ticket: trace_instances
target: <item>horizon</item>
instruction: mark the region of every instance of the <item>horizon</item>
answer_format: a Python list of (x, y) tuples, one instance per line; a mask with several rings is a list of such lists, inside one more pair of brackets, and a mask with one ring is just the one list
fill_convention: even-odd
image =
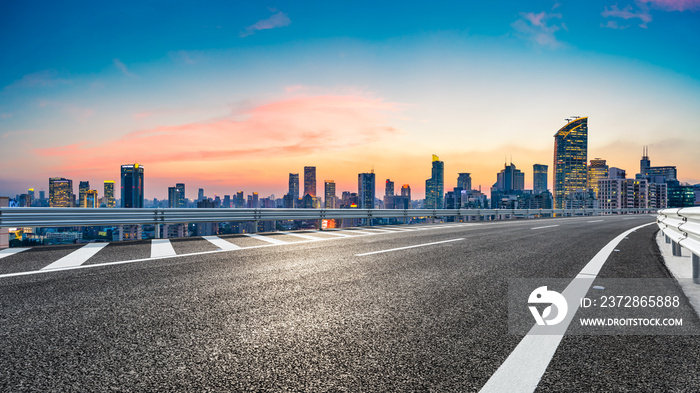
[(239, 191), (280, 196), (287, 193), (288, 173), (303, 173), (303, 166), (316, 166), (319, 190), (324, 180), (335, 180), (337, 193), (357, 190), (357, 174), (375, 169), (378, 195), (382, 195), (384, 179), (411, 186), (413, 199), (422, 198), (433, 153), (445, 163), (445, 191), (456, 186), (457, 173), (471, 172), (473, 188), (488, 193), (506, 159), (526, 174), (526, 189), (532, 189), (532, 164), (548, 165), (548, 186), (552, 188), (553, 136), (570, 115), (589, 116), (588, 162), (597, 157), (633, 176), (638, 170), (643, 146), (648, 146), (652, 166), (677, 166), (679, 181), (700, 184), (700, 164), (696, 153), (700, 138), (694, 117), (700, 104), (700, 57), (694, 37), (700, 36), (700, 1), (653, 0), (618, 3), (603, 1), (569, 4), (550, 1), (473, 4), (372, 3), (299, 5), (291, 1), (237, 4), (216, 1), (198, 9), (177, 4), (165, 9), (132, 1), (113, 5), (85, 3), (73, 7), (50, 3), (4, 5), (0, 18), (1, 48), (7, 61), (0, 74), (0, 160), (5, 170), (0, 176), (0, 195), (15, 196), (31, 189), (48, 191), (48, 178), (59, 177), (90, 182), (102, 197), (103, 180), (119, 180), (120, 165), (138, 162), (145, 167), (145, 198), (167, 199), (167, 187), (185, 182), (189, 198), (202, 187), (207, 195), (232, 195)]

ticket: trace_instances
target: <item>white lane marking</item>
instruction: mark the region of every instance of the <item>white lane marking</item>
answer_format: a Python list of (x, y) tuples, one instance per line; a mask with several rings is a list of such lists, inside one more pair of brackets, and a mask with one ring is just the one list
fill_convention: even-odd
[(287, 235), (293, 236), (305, 239), (314, 241), (323, 240), (322, 238), (308, 235), (303, 234), (299, 233), (289, 232), (281, 232), (282, 234)]
[(361, 230), (365, 231), (369, 230), (370, 231), (376, 231), (385, 233), (390, 232), (397, 232), (394, 230), (385, 229), (373, 228), (364, 228)]
[(4, 250), (0, 251), (0, 259), (19, 253), (26, 250), (28, 250), (31, 248), (9, 248)]
[(389, 252), (408, 249), (427, 246), (457, 241), (464, 240), (464, 238), (456, 238), (458, 239), (453, 239), (442, 241), (427, 243), (409, 246), (390, 249), (371, 252), (365, 253), (357, 254), (354, 256), (364, 256), (369, 255)]
[(548, 228), (554, 227), (558, 227), (560, 225), (556, 224), (558, 225), (550, 225), (546, 226), (536, 227), (531, 228), (532, 230)]
[(348, 235), (350, 234), (343, 233), (343, 231), (337, 230), (325, 230), (321, 231), (317, 230), (314, 230), (310, 232), (317, 233), (330, 234), (335, 235), (341, 237), (355, 237), (352, 235)]
[(594, 220), (592, 221), (587, 221), (587, 223), (593, 223), (602, 222), (606, 220)]
[(223, 250), (232, 250), (241, 249), (242, 247), (236, 245), (228, 241), (217, 236), (203, 236), (203, 238), (218, 247)]
[(246, 236), (264, 241), (273, 244), (289, 244), (289, 242), (286, 242), (282, 240), (268, 236), (264, 236), (257, 234), (245, 234)]
[(157, 258), (176, 255), (176, 253), (169, 239), (152, 239), (151, 246), (151, 258)]
[(414, 231), (417, 229), (415, 228), (394, 227), (388, 227), (388, 228), (400, 231)]
[(68, 268), (82, 265), (84, 263), (98, 252), (110, 243), (89, 243), (41, 269), (42, 270), (48, 270)]
[[(480, 392), (484, 393), (495, 392), (533, 392), (536, 388), (553, 357), (564, 335), (539, 335), (531, 334), (539, 327), (535, 324), (528, 334), (521, 341), (518, 345), (482, 388)], [(567, 299), (580, 298), (584, 297), (602, 267), (616, 246), (624, 237), (641, 228), (656, 223), (648, 223), (631, 229), (619, 235), (602, 248), (584, 267), (576, 277), (580, 280), (573, 280), (562, 293)], [(574, 306), (567, 314), (567, 318), (561, 322), (564, 333), (575, 316), (579, 304), (574, 302)]]
[(626, 218), (621, 218), (624, 220), (635, 219), (639, 217), (628, 217)]
[(373, 232), (368, 232), (361, 230), (343, 230), (349, 233), (352, 233), (364, 235), (376, 235), (379, 233)]

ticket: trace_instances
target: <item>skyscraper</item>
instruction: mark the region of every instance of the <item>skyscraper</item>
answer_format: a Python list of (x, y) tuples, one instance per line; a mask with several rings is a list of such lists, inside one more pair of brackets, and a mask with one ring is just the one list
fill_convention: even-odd
[(74, 197), (72, 185), (72, 180), (63, 178), (56, 177), (49, 179), (49, 207), (72, 207), (73, 205)]
[(91, 208), (95, 208), (99, 207), (98, 191), (96, 190), (86, 190), (85, 194), (85, 198), (84, 205), (80, 207)]
[(470, 173), (459, 173), (458, 176), (457, 183), (457, 187), (463, 189), (461, 190), (470, 191), (472, 188), (472, 182), (471, 178)]
[(640, 174), (643, 178), (647, 178), (649, 175), (651, 165), (650, 160), (648, 154), (648, 147), (644, 146), (646, 147), (643, 147), (643, 155), (640, 161)]
[(372, 171), (371, 173), (362, 173), (358, 174), (358, 208), (363, 209), (374, 209), (375, 189), (375, 175)]
[(597, 158), (591, 160), (588, 169), (588, 180), (589, 188), (593, 190), (597, 199), (599, 191), (599, 180), (608, 178), (608, 174), (609, 168), (604, 159)]
[(510, 165), (505, 165), (505, 168), (499, 173), (497, 175), (496, 190), (504, 192), (520, 191), (524, 190), (524, 173), (516, 168), (514, 164), (511, 163)]
[(86, 194), (87, 192), (90, 188), (89, 181), (80, 181), (79, 184), (79, 192), (78, 207), (84, 208), (87, 207), (86, 202)]
[(177, 183), (175, 187), (168, 187), (168, 203), (170, 208), (182, 208), (186, 207), (185, 202), (185, 183)]
[(198, 201), (201, 201), (205, 199), (204, 190), (203, 188), (199, 188), (198, 193)]
[(236, 193), (236, 200), (235, 207), (238, 208), (244, 208), (245, 206), (245, 199), (243, 190)]
[(538, 195), (548, 190), (548, 166), (541, 164), (533, 164), (533, 194)]
[(383, 201), (385, 209), (395, 209), (395, 187), (394, 182), (389, 179), (386, 179), (385, 186), (385, 193)]
[(578, 191), (582, 191), (587, 189), (587, 148), (588, 134), (587, 117), (575, 117), (554, 134), (554, 170), (553, 183), (555, 208), (562, 208), (564, 205), (564, 200), (570, 195)]
[(444, 162), (440, 161), (438, 156), (433, 154), (432, 163), (431, 178), (426, 181), (426, 189), (425, 208), (430, 209), (441, 209), (444, 205)]
[(144, 167), (137, 163), (136, 164), (121, 165), (121, 199), (122, 207), (127, 208), (144, 208)]
[(289, 190), (288, 195), (290, 195), (293, 200), (296, 201), (299, 199), (299, 174), (297, 173), (289, 173)]
[(305, 166), (304, 169), (304, 195), (309, 195), (312, 197), (317, 197), (316, 188), (316, 167), (312, 166)]
[(326, 180), (325, 182), (324, 205), (326, 209), (332, 209), (336, 208), (336, 188), (334, 180)]
[(115, 201), (114, 195), (114, 191), (115, 181), (111, 180), (106, 180), (108, 181), (104, 181), (104, 193), (105, 203), (107, 208), (114, 208), (116, 204)]

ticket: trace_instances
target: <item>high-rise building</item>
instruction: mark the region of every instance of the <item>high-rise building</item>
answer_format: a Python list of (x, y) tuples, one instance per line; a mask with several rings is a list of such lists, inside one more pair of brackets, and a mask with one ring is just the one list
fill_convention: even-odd
[(312, 197), (317, 197), (316, 189), (317, 191), (316, 184), (316, 166), (305, 166), (304, 169), (304, 195), (309, 195)]
[(231, 196), (229, 195), (224, 195), (224, 197), (222, 205), (223, 208), (231, 208)]
[(544, 192), (548, 191), (548, 165), (538, 164), (533, 164), (533, 194), (538, 195)]
[(299, 174), (297, 173), (289, 173), (289, 191), (288, 193), (294, 200), (298, 200), (300, 196), (299, 193)]
[(603, 209), (649, 208), (649, 189), (646, 179), (614, 179), (608, 178), (599, 180), (599, 190), (598, 207)]
[(442, 209), (444, 205), (444, 162), (440, 161), (438, 156), (433, 155), (432, 162), (431, 178), (426, 180), (426, 189), (425, 208), (430, 209)]
[(185, 190), (185, 183), (177, 183), (175, 187), (168, 187), (168, 206), (171, 208), (182, 208), (186, 207)]
[(87, 207), (86, 202), (86, 194), (90, 187), (89, 181), (80, 181), (79, 184), (79, 192), (78, 207), (84, 208)]
[(332, 209), (336, 208), (336, 186), (334, 180), (325, 180), (324, 199), (324, 205), (326, 209)]
[(121, 199), (122, 207), (127, 208), (144, 208), (144, 167), (136, 162), (135, 164), (121, 165)]
[(609, 168), (604, 159), (596, 158), (591, 160), (588, 169), (588, 180), (589, 188), (593, 190), (597, 198), (599, 190), (599, 186), (598, 184), (599, 180), (608, 178), (609, 174)]
[(203, 188), (199, 188), (198, 193), (198, 201), (202, 201), (206, 199), (205, 195), (204, 194), (204, 190)]
[(648, 147), (646, 146), (644, 147), (643, 148), (643, 155), (640, 161), (640, 174), (643, 178), (647, 178), (649, 175), (651, 165), (650, 160), (648, 156)]
[(104, 182), (104, 192), (105, 204), (107, 208), (114, 208), (116, 205), (114, 195), (114, 191), (115, 181), (111, 180), (107, 180), (105, 181)]
[(649, 208), (664, 209), (668, 207), (668, 187), (666, 183), (649, 183)]
[(393, 208), (398, 209), (411, 209), (411, 190), (409, 184), (404, 184), (401, 189), (401, 194), (393, 197)]
[(85, 193), (85, 202), (83, 207), (88, 208), (98, 208), (99, 206), (98, 190), (87, 190)]
[(358, 208), (363, 209), (374, 209), (375, 189), (375, 175), (372, 171), (371, 173), (362, 173), (358, 174)]
[(524, 190), (524, 173), (516, 168), (514, 164), (511, 163), (510, 165), (505, 165), (504, 169), (499, 173), (497, 175), (497, 181), (495, 186), (498, 191), (505, 192), (520, 191)]
[(613, 179), (626, 179), (626, 171), (623, 169), (615, 167), (610, 167), (608, 170), (608, 178)]
[(470, 173), (459, 173), (458, 175), (457, 184), (457, 188), (461, 188), (463, 190), (467, 191), (471, 191), (472, 187), (472, 182), (471, 178)]
[(244, 208), (245, 206), (245, 199), (243, 190), (236, 193), (236, 202), (235, 207), (238, 208)]
[(385, 183), (385, 193), (383, 201), (384, 207), (386, 209), (395, 209), (395, 191), (394, 182), (389, 179), (387, 179)]
[(587, 190), (587, 153), (588, 131), (587, 117), (576, 117), (569, 122), (554, 135), (555, 140), (554, 145), (554, 167), (553, 174), (554, 202), (555, 208), (562, 208), (568, 195), (578, 191)]
[(56, 177), (56, 178), (49, 178), (49, 207), (73, 207), (74, 195), (72, 185), (72, 180), (63, 178)]

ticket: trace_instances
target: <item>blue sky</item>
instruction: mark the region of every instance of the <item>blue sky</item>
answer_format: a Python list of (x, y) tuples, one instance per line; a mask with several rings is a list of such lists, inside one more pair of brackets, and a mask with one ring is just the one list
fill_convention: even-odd
[[(199, 186), (221, 195), (239, 191), (284, 194), (288, 172), (301, 172), (304, 165), (317, 165), (320, 177), (335, 180), (339, 191), (354, 190), (356, 174), (374, 166), (378, 177), (411, 184), (417, 197), (429, 173), (431, 153), (439, 154), (446, 163), (447, 187), (455, 186), (457, 172), (472, 172), (476, 185), (491, 186), (507, 155), (526, 173), (526, 184), (530, 182), (533, 163), (551, 164), (552, 136), (570, 114), (590, 116), (590, 158), (600, 157), (635, 174), (642, 145), (649, 145), (653, 165), (678, 165), (680, 180), (700, 183), (697, 154), (700, 133), (694, 117), (700, 104), (700, 1), (683, 1), (493, 2), (363, 2), (311, 1), (174, 3), (170, 2), (19, 2), (0, 5), (0, 51), (3, 65), (0, 69), (0, 161), (13, 170), (0, 175), (0, 194), (14, 195), (30, 188), (47, 189), (48, 177), (62, 176), (97, 184), (117, 177), (119, 165), (137, 161), (147, 167), (147, 197), (165, 198), (168, 184), (185, 181), (193, 197)], [(132, 148), (137, 143), (151, 148)]]

